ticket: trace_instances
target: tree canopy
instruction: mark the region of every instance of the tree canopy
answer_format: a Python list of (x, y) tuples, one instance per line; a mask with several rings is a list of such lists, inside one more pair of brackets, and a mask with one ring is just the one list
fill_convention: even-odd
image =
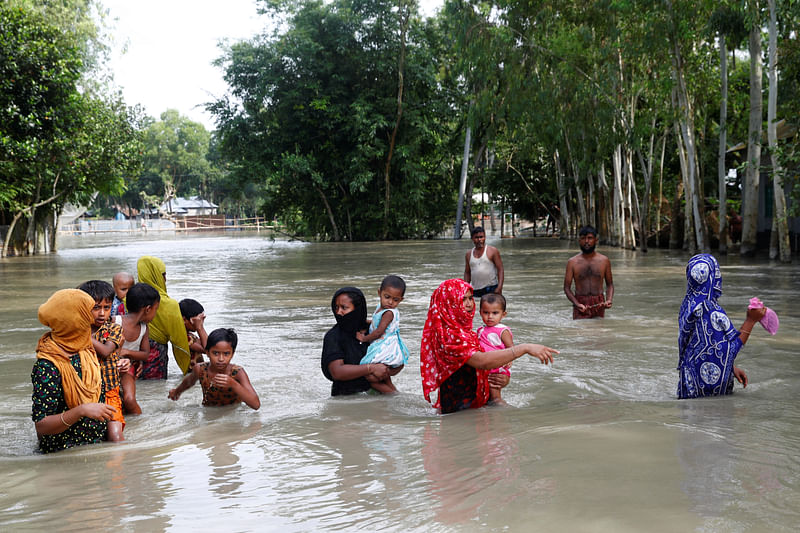
[[(459, 208), (460, 167), (465, 169), (467, 223), (473, 224), (472, 194), (484, 191), (492, 203), (534, 222), (546, 214), (559, 217), (560, 236), (567, 238), (585, 223), (596, 226), (607, 243), (644, 251), (651, 244), (695, 250), (726, 249), (727, 217), (743, 215), (742, 253), (749, 253), (773, 231), (756, 226), (771, 218), (780, 234), (781, 259), (786, 261), (786, 221), (800, 206), (798, 127), (800, 52), (796, 30), (800, 7), (796, 0), (747, 1), (668, 0), (652, 3), (600, 0), (447, 0), (435, 17), (422, 18), (415, 0), (261, 0), (259, 9), (272, 15), (273, 29), (226, 47), (217, 62), (229, 87), (227, 94), (206, 105), (217, 121), (213, 133), (169, 109), (157, 119), (143, 119), (88, 80), (104, 49), (99, 28), (85, 26), (87, 12), (104, 12), (94, 0), (69, 0), (59, 3), (13, 0), (3, 12), (3, 78), (2, 171), (9, 185), (0, 192), (0, 214), (6, 219), (35, 218), (36, 205), (55, 194), (60, 201), (100, 192), (106, 202), (148, 208), (170, 196), (199, 194), (222, 206), (225, 213), (276, 218), (298, 234), (329, 240), (363, 240), (431, 237), (449, 230)], [(90, 119), (105, 114), (107, 125), (116, 117), (124, 136), (114, 136)], [(780, 195), (786, 187), (795, 191), (787, 210)], [(773, 177), (765, 191), (757, 188), (765, 172)], [(111, 178), (97, 182), (92, 169), (101, 169)], [(758, 157), (769, 132), (769, 157)], [(726, 173), (731, 167), (740, 171), (734, 181)], [(783, 119), (780, 135), (771, 127)]]
[[(288, 20), (285, 31), (235, 44), (221, 61), (231, 94), (209, 106), (218, 120), (219, 151), (231, 164), (231, 172), (244, 182), (260, 178), (265, 184), (265, 210), (280, 217), (296, 230), (336, 240), (354, 240), (424, 236), (439, 233), (454, 207), (453, 180), (446, 172), (448, 157), (440, 150), (451, 112), (437, 87), (436, 37), (420, 19), (413, 3), (397, 8), (386, 0), (346, 1), (327, 3), (312, 1), (300, 3)], [(398, 125), (387, 182), (384, 178), (394, 125)], [(402, 68), (402, 120), (398, 123), (398, 69)], [(384, 199), (391, 201), (391, 216), (384, 220)], [(401, 67), (401, 53), (408, 59)]]
[(36, 12), (18, 8), (0, 8), (0, 142), (0, 173), (4, 185), (0, 191), (0, 215), (9, 226), (3, 244), (3, 252), (29, 253), (53, 247), (55, 242), (54, 223), (61, 208), (67, 201), (86, 205), (95, 193), (114, 194), (122, 191), (124, 174), (137, 172), (141, 161), (137, 117), (117, 96), (100, 96), (78, 88), (84, 71), (83, 50), (75, 44), (74, 36), (52, 25)]

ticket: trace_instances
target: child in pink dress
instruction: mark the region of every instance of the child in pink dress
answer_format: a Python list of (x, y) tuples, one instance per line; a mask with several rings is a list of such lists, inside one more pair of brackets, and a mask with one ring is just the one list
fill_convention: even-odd
[[(513, 346), (513, 336), (510, 328), (500, 323), (506, 315), (506, 300), (501, 294), (487, 293), (480, 300), (480, 315), (485, 325), (480, 327), (477, 331), (481, 348), (484, 352), (500, 350)], [(490, 401), (495, 404), (505, 405), (505, 403), (501, 396), (501, 388), (490, 387)], [(510, 376), (510, 362), (509, 364), (490, 370), (490, 373), (500, 373)]]

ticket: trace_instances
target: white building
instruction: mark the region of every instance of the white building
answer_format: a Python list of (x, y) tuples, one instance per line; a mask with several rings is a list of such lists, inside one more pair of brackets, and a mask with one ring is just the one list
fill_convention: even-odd
[(177, 197), (170, 200), (164, 203), (159, 207), (158, 212), (165, 212), (172, 215), (186, 216), (207, 215), (216, 215), (218, 206), (197, 196), (194, 196), (189, 198)]

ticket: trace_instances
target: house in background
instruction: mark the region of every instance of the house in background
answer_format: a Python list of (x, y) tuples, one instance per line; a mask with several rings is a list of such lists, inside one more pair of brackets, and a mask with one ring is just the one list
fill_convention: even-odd
[[(773, 222), (774, 210), (774, 182), (771, 170), (771, 162), (766, 131), (762, 132), (761, 170), (759, 174), (757, 236), (757, 249), (769, 249)], [(800, 250), (800, 218), (789, 215), (787, 220), (790, 237), (790, 245), (794, 254)], [(797, 126), (782, 119), (776, 123), (776, 132), (778, 141), (793, 138), (798, 132)], [(797, 175), (797, 168), (788, 168), (784, 169), (788, 176), (783, 185), (787, 206), (787, 210), (791, 211), (793, 201), (792, 194), (794, 183), (791, 177)], [(746, 157), (747, 143), (743, 141), (727, 150), (727, 154), (734, 154), (736, 158), (736, 165), (741, 165)], [(734, 178), (729, 184), (735, 185), (741, 192), (742, 201), (746, 193), (742, 186), (741, 181), (744, 177), (737, 177), (737, 172), (729, 173)]]
[(193, 196), (188, 198), (178, 197), (172, 199), (165, 202), (157, 209), (151, 209), (150, 214), (156, 215), (160, 213), (166, 213), (170, 215), (183, 216), (216, 215), (218, 206), (197, 196)]

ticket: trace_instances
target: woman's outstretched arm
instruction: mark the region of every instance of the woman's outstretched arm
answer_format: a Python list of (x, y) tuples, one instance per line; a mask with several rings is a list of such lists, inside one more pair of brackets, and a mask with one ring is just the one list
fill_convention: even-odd
[(549, 364), (553, 362), (553, 354), (558, 354), (560, 351), (538, 344), (534, 344), (526, 343), (499, 350), (487, 352), (476, 351), (471, 358), (467, 360), (467, 364), (475, 368), (488, 370), (502, 366), (526, 354), (535, 357), (545, 364)]

